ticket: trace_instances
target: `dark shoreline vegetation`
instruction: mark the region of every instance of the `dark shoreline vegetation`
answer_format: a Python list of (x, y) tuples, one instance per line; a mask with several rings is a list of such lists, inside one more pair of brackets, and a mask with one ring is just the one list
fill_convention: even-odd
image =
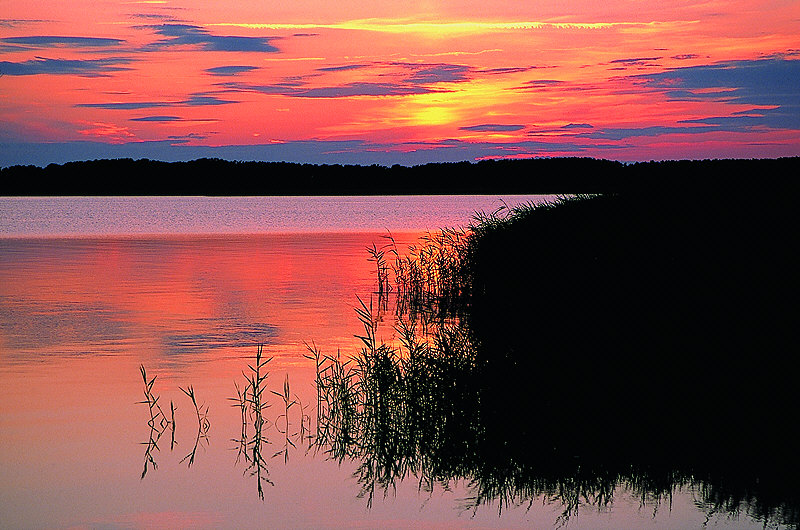
[(401, 166), (320, 165), (292, 163), (229, 161), (218, 159), (201, 159), (185, 162), (164, 162), (145, 159), (113, 159), (51, 164), (45, 167), (31, 166), (13, 166), (0, 168), (0, 178), (5, 196), (110, 195), (325, 195), (510, 194), (592, 193), (654, 188), (692, 188), (698, 184), (723, 188), (731, 183), (748, 184), (754, 187), (793, 180), (800, 171), (800, 157), (772, 159), (737, 159), (664, 161), (627, 164), (608, 160), (585, 158), (545, 158), (510, 160), (487, 160), (479, 162), (433, 163), (411, 167)]
[[(766, 525), (800, 526), (800, 467), (795, 430), (800, 402), (797, 375), (798, 259), (796, 255), (798, 210), (792, 185), (777, 185), (762, 173), (765, 185), (691, 188), (663, 186), (657, 194), (641, 190), (564, 198), (554, 203), (479, 215), (467, 229), (442, 229), (402, 257), (390, 239), (368, 250), (375, 265), (378, 303), (356, 308), (365, 330), (360, 351), (351, 356), (309, 350), (317, 368), (318, 416), (317, 446), (332, 458), (359, 462), (356, 477), (369, 504), (376, 494), (390, 494), (399, 480), (417, 480), (424, 491), (447, 487), (453, 480), (466, 481), (473, 496), (463, 502), (467, 511), (486, 504), (503, 508), (548, 500), (563, 505), (562, 523), (583, 509), (610, 508), (615, 494), (628, 490), (649, 509), (667, 509), (673, 490), (692, 491), (698, 507), (706, 513), (736, 517), (745, 513)], [(390, 298), (397, 304), (399, 345), (383, 343), (375, 327)]]

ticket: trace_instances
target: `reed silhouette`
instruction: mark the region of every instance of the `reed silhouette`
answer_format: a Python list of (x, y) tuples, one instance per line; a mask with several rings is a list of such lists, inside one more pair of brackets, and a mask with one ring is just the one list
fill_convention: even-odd
[[(606, 506), (624, 488), (656, 507), (677, 488), (692, 488), (706, 513), (747, 513), (760, 521), (800, 527), (800, 463), (790, 431), (797, 422), (800, 393), (796, 385), (798, 265), (794, 235), (798, 214), (792, 189), (767, 184), (761, 187), (631, 188), (622, 193), (568, 197), (544, 206), (530, 205), (479, 215), (466, 230), (446, 230), (429, 238), (407, 258), (396, 255), (393, 267), (401, 349), (376, 341), (374, 316), (364, 302), (356, 310), (365, 330), (360, 351), (348, 358), (324, 355), (312, 347), (319, 396), (317, 445), (332, 458), (359, 461), (358, 477), (369, 505), (377, 491), (389, 492), (399, 480), (414, 477), (425, 490), (464, 478), (473, 492), (465, 507), (497, 502), (499, 508), (543, 498), (563, 504), (565, 520), (585, 505)], [(385, 272), (376, 267), (377, 280), (385, 283)]]
[[(259, 345), (253, 363), (248, 365), (248, 371), (243, 373), (246, 383), (243, 389), (235, 382), (237, 396), (229, 399), (235, 402), (233, 406), (239, 409), (241, 414), (241, 431), (240, 438), (232, 440), (237, 443), (237, 465), (243, 456), (246, 464), (245, 474), (256, 478), (257, 492), (260, 499), (264, 500), (264, 484), (275, 485), (268, 477), (269, 473), (267, 462), (263, 453), (264, 446), (270, 443), (266, 435), (266, 431), (270, 423), (265, 416), (265, 412), (269, 405), (264, 394), (266, 390), (266, 383), (269, 373), (266, 368), (272, 358), (264, 358), (263, 353), (263, 345)], [(249, 433), (249, 428), (252, 424), (252, 434)]]
[(147, 442), (142, 442), (146, 447), (144, 458), (144, 465), (141, 477), (143, 480), (148, 471), (148, 466), (152, 466), (156, 470), (158, 466), (154, 456), (154, 451), (159, 451), (158, 442), (164, 433), (169, 427), (171, 434), (170, 451), (175, 447), (175, 407), (172, 401), (170, 403), (170, 416), (168, 417), (160, 406), (159, 401), (160, 397), (153, 392), (153, 387), (158, 376), (148, 377), (144, 365), (140, 365), (140, 371), (143, 381), (143, 391), (145, 400), (139, 403), (148, 405), (150, 417), (148, 421), (149, 431), (149, 438)]
[(208, 419), (208, 406), (198, 405), (193, 387), (191, 385), (184, 389), (180, 386), (180, 390), (191, 399), (197, 418), (197, 432), (192, 450), (180, 462), (186, 461), (189, 468), (194, 462), (197, 450), (201, 443), (208, 444), (208, 432), (210, 428), (210, 422)]
[[(177, 409), (171, 400), (169, 418), (159, 403), (160, 397), (154, 393), (153, 389), (157, 376), (149, 378), (144, 365), (140, 365), (140, 372), (143, 382), (144, 401), (138, 402), (148, 406), (150, 417), (147, 423), (150, 429), (148, 442), (142, 442), (146, 447), (144, 459), (144, 468), (141, 476), (142, 480), (146, 476), (149, 466), (155, 469), (159, 468), (155, 459), (155, 451), (160, 451), (158, 443), (168, 428), (171, 432), (170, 451), (174, 449), (177, 444), (175, 440), (175, 413)], [(180, 462), (187, 462), (188, 468), (193, 465), (198, 448), (203, 444), (208, 444), (208, 434), (210, 427), (208, 416), (209, 407), (198, 403), (193, 386), (189, 385), (187, 388), (179, 387), (181, 391), (191, 400), (197, 419), (197, 431), (192, 449)]]
[[(296, 449), (297, 445), (294, 443), (293, 438), (297, 438), (302, 442), (305, 438), (305, 431), (308, 417), (305, 413), (305, 409), (297, 395), (290, 392), (290, 388), (288, 374), (286, 374), (283, 385), (282, 392), (274, 391), (270, 391), (281, 399), (283, 407), (283, 412), (276, 418), (275, 427), (279, 434), (283, 435), (283, 447), (273, 455), (273, 457), (280, 456), (284, 457), (284, 463), (288, 463), (290, 447)], [(294, 407), (299, 408), (300, 416), (300, 423), (298, 432), (291, 433), (292, 422), (290, 420), (290, 410)]]
[[(245, 474), (256, 478), (258, 497), (264, 501), (264, 484), (275, 485), (268, 477), (269, 473), (268, 464), (264, 450), (271, 443), (266, 433), (271, 426), (281, 437), (282, 447), (271, 455), (273, 459), (282, 455), (285, 464), (289, 461), (290, 448), (296, 449), (299, 443), (307, 442), (310, 435), (309, 428), (310, 418), (306, 413), (306, 407), (295, 393), (291, 393), (288, 374), (285, 377), (281, 392), (273, 390), (268, 391), (267, 380), (270, 374), (267, 368), (273, 357), (265, 358), (263, 352), (263, 344), (259, 344), (253, 360), (243, 372), (245, 383), (242, 388), (235, 380), (236, 396), (229, 399), (241, 414), (241, 430), (239, 438), (233, 439), (236, 444), (237, 453), (236, 464), (244, 458), (246, 465)], [(271, 421), (267, 416), (265, 411), (271, 406), (267, 399), (269, 393), (279, 397), (282, 406), (279, 414)], [(295, 423), (290, 417), (291, 410), (298, 410), (299, 422)]]

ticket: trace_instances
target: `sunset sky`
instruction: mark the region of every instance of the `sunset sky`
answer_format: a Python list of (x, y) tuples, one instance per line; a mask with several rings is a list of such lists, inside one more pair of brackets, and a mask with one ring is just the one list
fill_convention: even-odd
[(276, 160), (319, 163), (402, 164), (509, 157), (582, 156), (628, 161), (642, 160), (800, 156), (800, 3), (796, 0), (649, 0), (498, 1), (492, 0), (389, 1), (155, 0), (133, 1), (81, 0), (2, 0), (0, 11), (0, 166), (123, 157), (175, 160), (215, 157), (237, 160)]

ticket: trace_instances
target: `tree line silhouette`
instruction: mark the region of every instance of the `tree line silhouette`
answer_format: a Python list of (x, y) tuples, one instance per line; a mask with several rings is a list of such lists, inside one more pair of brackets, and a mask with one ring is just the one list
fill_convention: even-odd
[(278, 162), (234, 161), (206, 158), (183, 162), (165, 162), (146, 159), (107, 159), (35, 166), (11, 166), (0, 169), (4, 195), (223, 195), (351, 195), (593, 193), (653, 187), (692, 187), (698, 185), (724, 187), (732, 183), (747, 183), (753, 186), (779, 181), (785, 184), (792, 175), (800, 173), (800, 157), (773, 159), (690, 160), (625, 164), (621, 162), (589, 158), (544, 158), (513, 160), (487, 160), (476, 162), (434, 163), (410, 167), (404, 166), (321, 165)]

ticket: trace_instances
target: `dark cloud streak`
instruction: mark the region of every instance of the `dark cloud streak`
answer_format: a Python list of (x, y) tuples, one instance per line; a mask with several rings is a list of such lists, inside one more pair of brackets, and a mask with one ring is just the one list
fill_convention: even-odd
[(18, 144), (0, 143), (0, 161), (4, 166), (20, 164), (46, 165), (51, 163), (108, 158), (144, 158), (167, 161), (187, 161), (199, 158), (221, 158), (231, 160), (254, 160), (330, 164), (401, 164), (409, 166), (431, 162), (463, 161), (489, 157), (539, 155), (554, 151), (580, 154), (597, 145), (580, 146), (573, 143), (530, 140), (510, 143), (468, 142), (454, 139), (431, 142), (396, 144), (373, 143), (361, 140), (335, 141), (308, 140), (270, 144), (218, 146), (186, 145), (190, 140), (198, 139), (199, 135), (188, 134), (161, 141), (136, 142), (113, 144), (97, 142), (80, 142), (33, 144)]
[(229, 65), (231, 66), (222, 66), (209, 68), (205, 70), (209, 75), (216, 76), (233, 76), (244, 73), (259, 69), (257, 68), (259, 67), (249, 66)]
[(261, 52), (272, 53), (280, 51), (270, 43), (279, 37), (264, 37), (224, 36), (211, 34), (205, 29), (199, 26), (184, 24), (165, 24), (154, 26), (147, 26), (158, 34), (166, 38), (148, 45), (148, 49), (160, 49), (178, 46), (194, 46), (206, 51), (249, 52)]
[(365, 64), (350, 64), (348, 65), (337, 66), (325, 67), (318, 68), (315, 70), (323, 72), (342, 71), (365, 68), (371, 65)]
[(520, 130), (524, 128), (524, 125), (512, 124), (505, 125), (503, 124), (478, 124), (478, 125), (458, 127), (462, 130), (480, 132), (511, 132)]
[(663, 57), (638, 57), (636, 58), (626, 58), (611, 60), (610, 63), (613, 64), (621, 64), (638, 65), (651, 63), (658, 60)]
[(406, 81), (413, 84), (429, 85), (439, 83), (454, 83), (468, 81), (469, 79), (468, 75), (471, 71), (470, 66), (450, 64), (438, 64), (436, 65), (426, 65), (420, 68), (416, 68), (411, 66), (413, 73)]
[(116, 47), (126, 42), (120, 39), (92, 37), (60, 36), (26, 36), (24, 37), (8, 37), (0, 39), (1, 42), (37, 48), (62, 47), (92, 48), (103, 47)]
[(211, 106), (238, 103), (237, 101), (220, 99), (215, 96), (204, 94), (192, 94), (187, 99), (172, 102), (166, 101), (124, 102), (90, 103), (86, 103), (76, 104), (75, 107), (84, 108), (94, 108), (110, 110), (132, 110), (173, 107), (190, 106)]
[(162, 116), (150, 116), (135, 118), (131, 118), (130, 121), (149, 122), (166, 122), (181, 121), (182, 118), (175, 116), (166, 116), (160, 115)]
[(21, 76), (47, 74), (52, 75), (77, 75), (85, 77), (108, 77), (111, 73), (131, 69), (120, 65), (129, 64), (133, 61), (129, 58), (116, 57), (112, 58), (81, 60), (53, 59), (37, 57), (30, 60), (19, 62), (0, 61), (0, 74), (14, 76)]

